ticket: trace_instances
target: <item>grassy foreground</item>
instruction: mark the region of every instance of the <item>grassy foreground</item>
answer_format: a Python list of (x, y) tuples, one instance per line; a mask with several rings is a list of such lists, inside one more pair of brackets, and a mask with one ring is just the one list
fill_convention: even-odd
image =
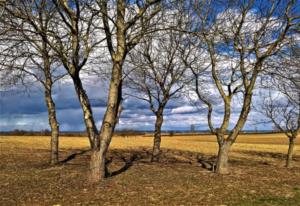
[(280, 134), (275, 134), (265, 135), (240, 135), (238, 141), (233, 147), (230, 154), (231, 173), (225, 176), (217, 175), (202, 167), (199, 158), (205, 162), (213, 162), (217, 149), (217, 145), (212, 135), (162, 137), (163, 154), (160, 163), (149, 163), (152, 141), (152, 137), (114, 137), (108, 159), (111, 176), (101, 184), (92, 186), (87, 184), (87, 178), (89, 155), (87, 138), (79, 137), (62, 137), (60, 142), (61, 154), (61, 164), (51, 168), (47, 163), (49, 155), (49, 137), (8, 137), (0, 136), (0, 205), (247, 205), (300, 205), (300, 147), (296, 147), (295, 154), (294, 167), (290, 169), (284, 168), (285, 154), (287, 150), (287, 138)]

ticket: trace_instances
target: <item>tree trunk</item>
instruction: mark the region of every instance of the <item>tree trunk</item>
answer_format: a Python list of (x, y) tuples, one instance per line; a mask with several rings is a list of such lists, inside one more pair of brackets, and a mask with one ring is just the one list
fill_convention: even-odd
[(286, 166), (287, 168), (291, 167), (292, 160), (293, 156), (293, 152), (295, 143), (295, 139), (294, 137), (290, 137), (289, 140), (289, 144), (288, 151), (286, 159)]
[(90, 104), (89, 99), (84, 89), (81, 81), (79, 77), (79, 74), (75, 75), (72, 76), (72, 77), (77, 95), (78, 95), (79, 101), (82, 108), (83, 113), (84, 117), (84, 121), (86, 126), (86, 128), (88, 135), (90, 146), (93, 149), (99, 147), (99, 135), (93, 116), (92, 109)]
[(153, 149), (151, 161), (153, 162), (157, 162), (159, 161), (159, 157), (161, 152), (160, 150), (161, 138), (161, 129), (163, 122), (163, 111), (161, 110), (156, 116), (155, 129), (154, 136)]
[[(90, 180), (94, 183), (98, 182), (105, 177), (106, 171), (106, 167), (105, 162), (106, 154), (108, 150), (116, 124), (118, 120), (118, 112), (120, 103), (122, 99), (122, 68), (127, 52), (128, 47), (126, 44), (126, 26), (125, 19), (126, 1), (117, 1), (116, 29), (116, 39), (117, 44), (116, 51), (112, 48), (111, 41), (111, 34), (108, 32), (106, 32), (107, 41), (109, 46), (108, 46), (113, 62), (112, 72), (111, 77), (108, 96), (107, 106), (105, 114), (102, 123), (100, 133), (100, 145), (93, 153), (91, 160), (90, 168), (91, 176)], [(108, 11), (106, 10), (104, 13)]]
[(216, 165), (216, 170), (215, 172), (219, 174), (227, 174), (229, 173), (228, 168), (228, 157), (230, 146), (231, 145), (227, 142), (225, 141), (221, 144), (219, 144), (219, 148), (218, 153)]
[(45, 95), (44, 97), (48, 112), (48, 117), (49, 123), (51, 130), (50, 151), (50, 164), (53, 165), (57, 164), (59, 161), (59, 125), (56, 118), (56, 111), (55, 104), (52, 97), (52, 90), (53, 84), (52, 80), (51, 71), (50, 58), (48, 54), (47, 47), (45, 41), (43, 43), (44, 52), (43, 53), (43, 58), (45, 81), (44, 83)]
[(51, 88), (46, 88), (45, 93), (45, 99), (48, 111), (48, 115), (49, 123), (51, 129), (51, 133), (50, 148), (51, 148), (50, 163), (52, 165), (57, 164), (59, 161), (59, 125), (57, 121), (56, 116), (55, 104), (52, 98), (51, 92)]
[(102, 151), (96, 149), (92, 151), (90, 163), (90, 170), (89, 181), (92, 183), (96, 183), (104, 179), (106, 175), (105, 155), (101, 153)]
[(117, 123), (119, 106), (122, 98), (122, 63), (118, 62), (114, 62), (113, 69), (109, 91), (107, 109), (102, 122), (100, 140), (100, 146), (93, 150), (91, 158), (90, 169), (90, 181), (93, 183), (99, 182), (101, 180), (106, 177), (106, 167), (105, 162), (106, 154), (108, 150), (112, 137), (116, 123)]

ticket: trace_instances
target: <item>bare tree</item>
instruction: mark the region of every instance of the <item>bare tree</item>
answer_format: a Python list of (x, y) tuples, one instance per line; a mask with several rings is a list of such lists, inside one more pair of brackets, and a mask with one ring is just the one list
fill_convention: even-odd
[[(177, 33), (170, 31), (166, 32), (160, 32), (155, 36), (148, 37), (131, 53), (129, 62), (132, 67), (127, 77), (127, 85), (130, 91), (129, 96), (131, 96), (147, 102), (156, 118), (155, 124), (154, 139), (152, 157), (152, 161), (159, 161), (161, 137), (161, 129), (163, 122), (163, 115), (165, 107), (171, 98), (178, 97), (178, 92), (182, 90), (188, 80), (185, 75), (186, 68), (181, 59), (181, 55), (183, 54), (182, 50), (183, 34)], [(187, 51), (184, 58), (186, 58)]]
[(109, 147), (118, 117), (118, 112), (122, 98), (122, 68), (127, 55), (139, 42), (143, 37), (149, 33), (152, 33), (155, 29), (155, 21), (152, 20), (156, 17), (160, 10), (160, 0), (150, 0), (129, 2), (124, 0), (111, 1), (101, 0), (97, 0), (100, 10), (102, 22), (104, 28), (107, 45), (111, 58), (112, 63), (111, 76), (107, 104), (107, 108), (103, 119), (100, 134), (100, 147), (93, 150), (91, 160), (91, 171), (90, 178), (91, 182), (97, 182), (105, 177), (105, 159), (107, 151)]
[[(294, 148), (296, 138), (299, 133), (299, 109), (299, 105), (294, 105), (288, 98), (284, 98), (279, 96), (275, 97), (270, 94), (269, 97), (265, 98), (261, 107), (263, 114), (274, 124), (275, 128), (282, 132), (287, 136), (289, 140), (289, 144), (286, 161), (286, 167), (290, 167), (291, 165)], [(274, 90), (269, 91), (274, 93)]]
[(90, 143), (91, 148), (95, 148), (99, 146), (99, 133), (96, 126), (89, 98), (84, 88), (80, 74), (84, 66), (86, 66), (94, 50), (106, 39), (101, 37), (101, 26), (97, 25), (99, 23), (98, 18), (99, 12), (95, 7), (97, 6), (94, 1), (80, 1), (74, 0), (70, 1), (64, 0), (51, 0), (57, 10), (57, 14), (51, 24), (57, 25), (52, 27), (52, 29), (48, 29), (47, 33), (50, 37), (47, 43), (53, 49), (65, 68), (72, 80), (83, 112), (84, 120)]
[[(251, 103), (257, 79), (259, 75), (263, 70), (263, 66), (266, 60), (278, 52), (283, 46), (290, 30), (294, 27), (299, 24), (299, 14), (295, 14), (295, 1), (272, 1), (257, 5), (254, 1), (236, 1), (234, 5), (231, 1), (222, 1), (222, 5), (217, 6), (216, 2), (212, 1), (207, 5), (199, 7), (196, 3), (193, 8), (199, 21), (192, 23), (192, 30), (188, 31), (201, 42), (201, 48), (205, 49), (209, 58), (210, 79), (206, 79), (207, 83), (211, 82), (214, 87), (210, 93), (216, 93), (223, 105), (223, 111), (217, 111), (223, 115), (223, 119), (220, 125), (216, 127), (212, 117), (217, 105), (211, 97), (202, 94), (201, 89), (206, 86), (200, 85), (195, 90), (200, 101), (208, 107), (208, 124), (212, 133), (216, 135), (219, 147), (216, 165), (216, 172), (223, 174), (228, 173), (228, 154), (231, 147), (237, 139), (239, 133), (244, 126), (251, 108)], [(236, 108), (236, 100), (241, 98), (242, 104), (240, 109)], [(234, 109), (238, 116), (235, 122), (232, 115)], [(195, 75), (195, 78), (199, 78), (199, 82), (201, 82), (202, 75)], [(222, 12), (215, 8), (223, 8)]]
[(37, 2), (31, 1), (6, 1), (6, 6), (4, 12), (5, 18), (1, 19), (2, 26), (4, 32), (0, 41), (1, 45), (1, 66), (3, 74), (3, 76), (15, 78), (17, 77), (17, 81), (21, 81), (24, 83), (26, 77), (31, 77), (29, 81), (33, 80), (33, 78), (42, 84), (45, 94), (45, 101), (48, 111), (48, 117), (51, 130), (51, 149), (50, 164), (57, 164), (59, 160), (59, 125), (57, 121), (55, 104), (52, 97), (53, 84), (64, 76), (64, 73), (58, 70), (59, 64), (51, 49), (47, 44), (48, 40), (47, 30), (51, 27), (50, 22), (55, 12), (55, 8), (48, 5), (45, 0)]
[(267, 88), (269, 91), (269, 95), (263, 99), (262, 105), (260, 105), (259, 109), (273, 124), (275, 128), (284, 133), (289, 138), (289, 144), (286, 161), (286, 167), (290, 167), (292, 160), (295, 142), (296, 138), (300, 131), (300, 66), (299, 68), (300, 51), (299, 42), (285, 49), (285, 51), (280, 54), (275, 56), (268, 66), (266, 70), (267, 79), (263, 83), (263, 88)]

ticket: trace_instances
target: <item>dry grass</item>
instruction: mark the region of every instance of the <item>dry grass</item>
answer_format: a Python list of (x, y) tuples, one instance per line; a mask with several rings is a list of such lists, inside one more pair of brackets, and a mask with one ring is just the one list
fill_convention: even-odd
[[(232, 151), (255, 151), (274, 152), (285, 153), (287, 149), (288, 141), (284, 134), (245, 134), (238, 136), (237, 142), (233, 145)], [(177, 135), (172, 137), (168, 136), (162, 136), (162, 148), (175, 149), (186, 151), (197, 152), (211, 154), (215, 154), (217, 150), (217, 145), (215, 135), (183, 136)], [(44, 149), (48, 147), (50, 141), (47, 137), (25, 136), (0, 136), (1, 143), (8, 144), (12, 147), (23, 147), (35, 149)], [(153, 142), (153, 138), (149, 136), (135, 136), (125, 137), (115, 136), (112, 141), (111, 148), (122, 149), (144, 147), (151, 147)], [(88, 147), (88, 142), (87, 138), (79, 137), (61, 137), (60, 142), (60, 149), (78, 149)], [(299, 154), (300, 148), (296, 148), (294, 153)], [(296, 144), (300, 144), (300, 138), (297, 137)]]
[[(87, 138), (77, 137), (62, 137), (60, 141), (61, 161), (75, 153), (70, 160), (56, 167), (49, 167), (47, 163), (49, 155), (49, 137), (8, 137), (0, 136), (0, 205), (51, 205), (55, 204), (68, 205), (222, 205), (300, 205), (300, 148), (296, 146), (294, 166), (291, 170), (283, 167), (288, 142), (286, 136), (279, 134), (263, 135), (240, 135), (230, 154), (231, 174), (227, 176), (220, 176), (200, 167), (196, 157), (201, 154), (204, 160), (212, 162), (218, 148), (214, 137), (210, 135), (190, 136), (164, 136), (162, 139), (163, 155), (160, 163), (150, 163), (149, 160), (152, 142), (152, 137), (114, 137), (111, 146), (109, 157), (111, 161), (109, 167), (115, 176), (111, 177), (97, 186), (91, 186), (85, 183), (88, 170), (89, 152), (84, 152), (88, 147)], [(134, 157), (134, 161), (128, 165), (124, 164)], [(297, 144), (300, 142), (298, 137)]]

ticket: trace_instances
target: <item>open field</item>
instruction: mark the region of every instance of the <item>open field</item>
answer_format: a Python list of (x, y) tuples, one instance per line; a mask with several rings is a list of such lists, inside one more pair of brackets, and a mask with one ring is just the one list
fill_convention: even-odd
[[(163, 154), (160, 163), (149, 163), (152, 141), (152, 137), (114, 137), (108, 159), (111, 176), (99, 185), (87, 185), (87, 176), (89, 155), (87, 138), (79, 137), (62, 137), (60, 142), (61, 154), (61, 164), (54, 167), (48, 166), (47, 162), (49, 155), (49, 137), (34, 137), (0, 136), (0, 205), (53, 205), (57, 204), (64, 205), (300, 205), (300, 147), (295, 148), (294, 168), (288, 169), (284, 168), (285, 154), (287, 150), (287, 138), (280, 134), (239, 135), (238, 141), (233, 147), (230, 154), (231, 173), (225, 176), (215, 174), (202, 167), (201, 161), (209, 163), (213, 162), (217, 149), (215, 139), (212, 135), (162, 137)], [(299, 146), (300, 141), (298, 137), (297, 143)]]

